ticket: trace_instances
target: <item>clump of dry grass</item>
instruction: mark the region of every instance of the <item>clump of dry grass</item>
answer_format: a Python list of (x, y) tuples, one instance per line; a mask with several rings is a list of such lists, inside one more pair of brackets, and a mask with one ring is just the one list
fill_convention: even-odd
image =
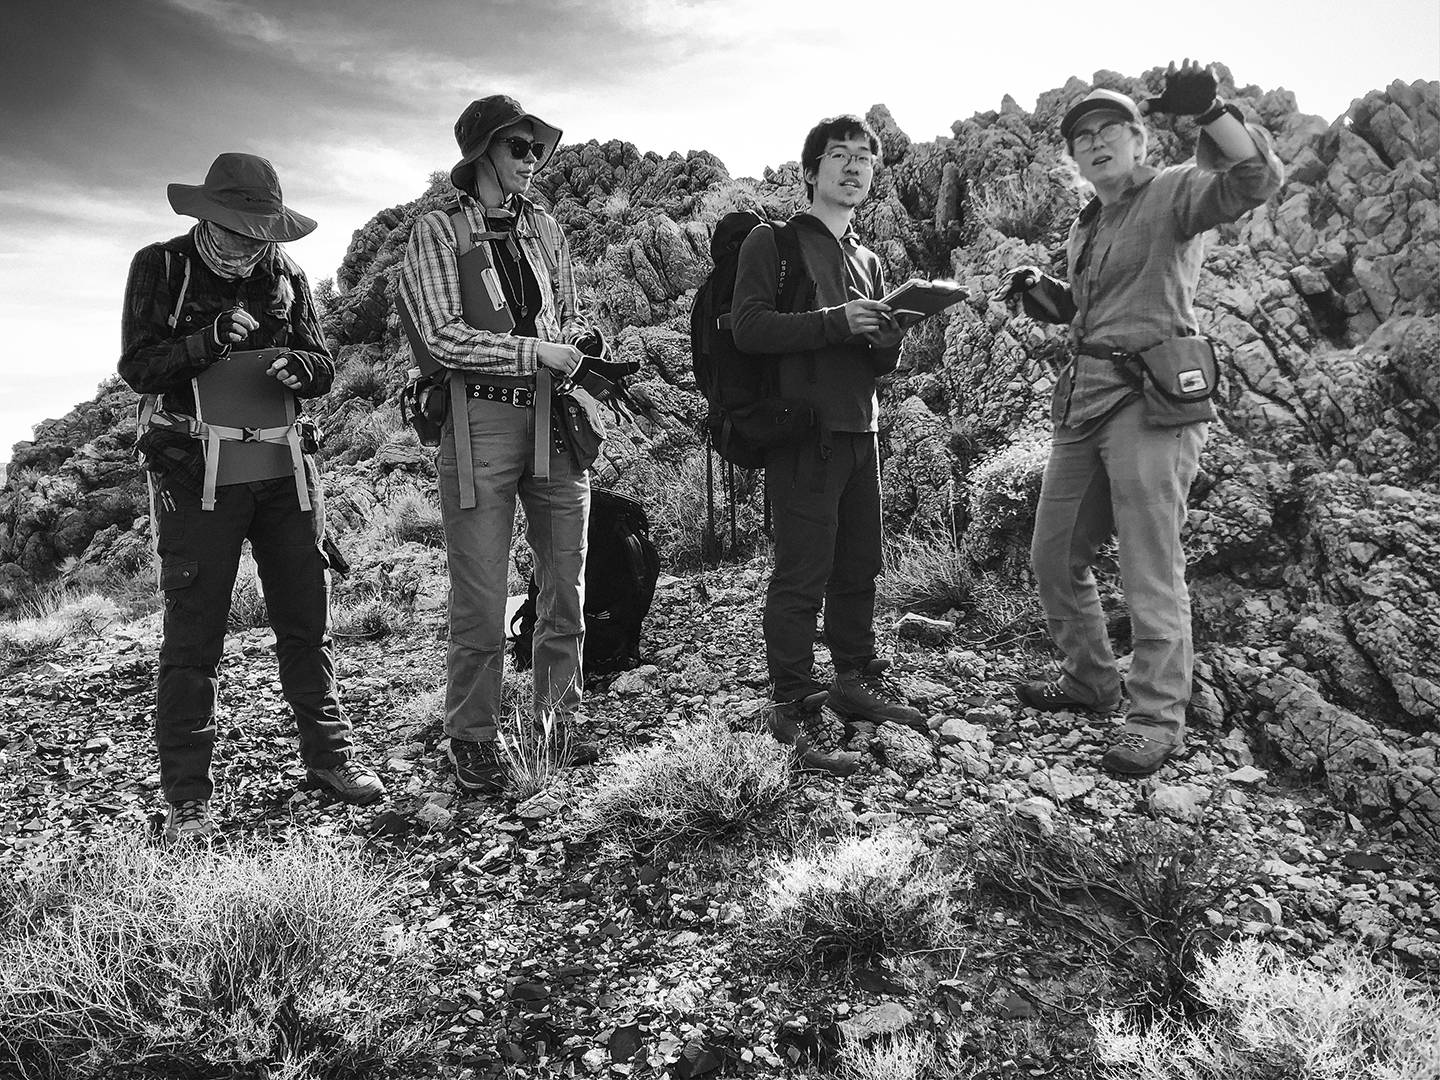
[(574, 752), (568, 727), (554, 710), (544, 710), (539, 717), (534, 717), (529, 710), (514, 705), (507, 714), (508, 722), (498, 734), (498, 745), (508, 776), (508, 785), (517, 801), (523, 801), (549, 788), (559, 774), (574, 761)]
[(998, 573), (975, 569), (947, 532), (889, 538), (885, 548), (881, 575), (877, 582), (877, 597), (884, 604), (900, 610), (939, 615), (956, 610), (964, 615), (971, 639), (996, 641), (1006, 638), (1031, 636), (1043, 627), (1043, 614), (1033, 589), (1013, 583)]
[(1412, 1080), (1440, 1075), (1440, 1003), (1433, 994), (1376, 963), (1372, 957), (1353, 949), (1339, 952), (1328, 970), (1286, 956), (1274, 947), (1243, 939), (1226, 945), (1213, 958), (1200, 959), (1193, 992), (1210, 1012), (1195, 1025), (1167, 1017), (1144, 1029), (1126, 1013), (1110, 1012), (1094, 1018), (1097, 1054), (1110, 1077), (1137, 1080)]
[(36, 593), (18, 606), (19, 618), (0, 625), (0, 660), (22, 661), (46, 655), (73, 639), (96, 639), (109, 627), (121, 621), (121, 612), (113, 600), (91, 593), (77, 596), (68, 590), (62, 588)]
[(420, 1004), (428, 968), (417, 940), (390, 925), (399, 879), (332, 843), (294, 837), (278, 847), (156, 849), (123, 836), (105, 836), (103, 842), (33, 867), (24, 883), (8, 889), (0, 910), (0, 1073), (34, 1080), (88, 1080), (119, 1075), (146, 1077), (212, 1075), (358, 1078), (392, 1075), (397, 1067), (424, 1059), (428, 1035)]
[(719, 720), (704, 720), (676, 729), (660, 742), (622, 753), (614, 758), (597, 788), (579, 808), (570, 828), (576, 840), (597, 840), (641, 854), (663, 847), (691, 846), (738, 833), (751, 823), (770, 819), (791, 797), (793, 789), (788, 759), (781, 746), (768, 736), (730, 730)]
[(954, 939), (955, 925), (952, 894), (961, 884), (953, 874), (942, 870), (917, 837), (895, 828), (874, 835), (810, 844), (792, 858), (776, 863), (760, 897), (761, 914), (749, 931), (751, 948), (769, 964), (803, 970), (881, 955), (891, 955), (917, 949), (946, 947)]
[(393, 603), (380, 596), (372, 595), (336, 603), (331, 621), (332, 632), (339, 637), (375, 639), (385, 637), (397, 631), (404, 623), (404, 616)]
[(444, 547), (444, 530), (441, 510), (436, 497), (414, 488), (405, 488), (389, 499), (386, 509), (385, 531), (396, 543), (414, 542), (431, 547)]

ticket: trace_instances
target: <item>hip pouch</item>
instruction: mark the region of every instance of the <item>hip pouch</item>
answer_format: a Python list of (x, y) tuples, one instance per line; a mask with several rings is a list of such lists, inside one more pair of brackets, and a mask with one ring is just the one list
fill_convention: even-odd
[(1136, 354), (1141, 370), (1144, 420), (1149, 426), (1167, 427), (1214, 419), (1216, 414), (1211, 401), (1218, 389), (1218, 368), (1211, 342), (1205, 337), (1190, 336), (1173, 338)]

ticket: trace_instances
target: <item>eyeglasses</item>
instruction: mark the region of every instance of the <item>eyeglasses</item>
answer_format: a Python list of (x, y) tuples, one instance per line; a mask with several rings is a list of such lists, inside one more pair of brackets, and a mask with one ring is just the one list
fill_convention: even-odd
[(1101, 143), (1111, 147), (1119, 142), (1130, 129), (1130, 121), (1117, 119), (1104, 123), (1094, 131), (1083, 131), (1075, 133), (1072, 137), (1071, 142), (1073, 151), (1088, 152)]
[(864, 169), (873, 168), (875, 159), (868, 150), (851, 152), (841, 148), (833, 148), (821, 156), (841, 168), (847, 167), (852, 161)]
[(522, 160), (532, 152), (537, 161), (544, 158), (548, 148), (546, 144), (539, 141), (535, 141), (519, 136), (512, 136), (499, 140), (507, 146), (512, 157), (517, 160)]

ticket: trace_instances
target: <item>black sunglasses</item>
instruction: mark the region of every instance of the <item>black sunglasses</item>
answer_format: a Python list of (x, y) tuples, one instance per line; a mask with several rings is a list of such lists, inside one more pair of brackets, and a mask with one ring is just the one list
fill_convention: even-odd
[(537, 161), (543, 159), (547, 150), (546, 144), (519, 136), (513, 136), (498, 140), (507, 146), (513, 158), (517, 160), (523, 160), (528, 154), (533, 153)]

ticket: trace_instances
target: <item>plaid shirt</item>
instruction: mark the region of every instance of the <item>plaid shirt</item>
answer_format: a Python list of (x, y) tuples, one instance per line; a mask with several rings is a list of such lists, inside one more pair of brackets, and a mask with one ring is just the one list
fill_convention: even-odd
[[(536, 338), (477, 329), (464, 322), (454, 234), (448, 212), (437, 210), (423, 215), (414, 225), (402, 265), (399, 285), (402, 296), (434, 358), (444, 366), (499, 375), (530, 376), (537, 372), (536, 342), (573, 342), (589, 329), (579, 312), (578, 295), (568, 244), (560, 225), (551, 215), (522, 196), (515, 235), (540, 288), (541, 304), (535, 320)], [(469, 195), (460, 194), (460, 205), (474, 233), (487, 230), (481, 208)]]
[[(1257, 126), (1247, 125), (1259, 153), (1235, 164), (1223, 161), (1213, 140), (1202, 131), (1196, 161), (1166, 168), (1141, 167), (1134, 172), (1132, 186), (1109, 207), (1093, 198), (1072, 224), (1068, 244), (1069, 285), (1047, 276), (1040, 285), (1046, 300), (1070, 322), (1072, 344), (1137, 352), (1171, 338), (1198, 333), (1193, 303), (1204, 256), (1203, 234), (1214, 226), (1234, 221), (1272, 196), (1282, 184), (1283, 169), (1266, 132)], [(1138, 392), (1126, 369), (1105, 358), (1073, 355), (1057, 381), (1051, 415), (1056, 425), (1074, 428), (1101, 420)]]
[[(191, 233), (141, 249), (134, 257), (127, 282), (122, 319), (122, 354), (118, 366), (119, 374), (136, 393), (162, 395), (162, 410), (194, 416), (195, 408), (191, 380), (229, 354), (213, 345), (209, 328), (220, 312), (241, 305), (260, 323), (243, 345), (248, 349), (279, 347), (291, 349), (289, 369), (303, 380), (297, 397), (315, 397), (330, 390), (336, 368), (320, 328), (314, 304), (304, 273), (280, 248), (249, 277), (232, 282), (211, 272), (196, 251)], [(158, 473), (181, 472), (198, 489), (205, 465), (199, 439), (153, 427), (142, 434), (139, 443), (149, 469)], [(168, 325), (188, 261), (190, 276), (175, 327)]]

